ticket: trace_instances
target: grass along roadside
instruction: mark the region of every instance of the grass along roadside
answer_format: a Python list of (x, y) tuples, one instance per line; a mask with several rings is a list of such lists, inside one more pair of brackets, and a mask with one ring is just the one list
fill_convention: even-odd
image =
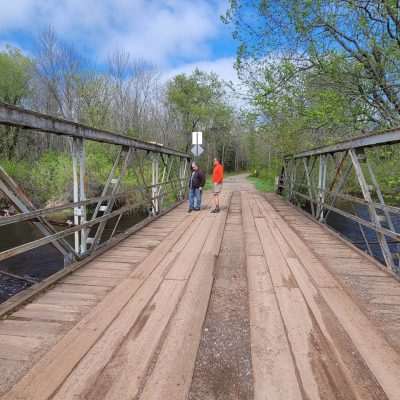
[(275, 179), (272, 177), (256, 177), (248, 176), (247, 179), (252, 183), (253, 183), (257, 190), (261, 191), (262, 192), (274, 192), (275, 190)]

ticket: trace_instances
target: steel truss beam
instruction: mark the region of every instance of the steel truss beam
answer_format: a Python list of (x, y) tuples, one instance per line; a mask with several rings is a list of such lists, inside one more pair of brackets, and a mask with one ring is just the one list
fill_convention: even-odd
[[(13, 180), (0, 168), (0, 188), (21, 213), (0, 219), (0, 226), (26, 221), (33, 223), (45, 237), (7, 250), (0, 253), (0, 261), (47, 244), (53, 244), (64, 256), (65, 264), (93, 253), (100, 245), (106, 225), (112, 218), (117, 218), (107, 242), (113, 238), (123, 215), (133, 210), (144, 206), (151, 209), (153, 216), (162, 212), (164, 198), (173, 193), (181, 200), (185, 196), (186, 170), (190, 155), (155, 143), (145, 142), (121, 135), (15, 107), (0, 102), (0, 125), (11, 126), (25, 130), (34, 135), (38, 132), (60, 135), (71, 139), (73, 191), (73, 203), (37, 210), (32, 203)], [(117, 146), (119, 150), (104, 187), (101, 196), (88, 199), (86, 195), (87, 176), (86, 171), (85, 140), (96, 141)], [(127, 173), (134, 155), (141, 151), (145, 152), (147, 158), (150, 154), (152, 161), (152, 185), (148, 184), (146, 177), (149, 171), (145, 171), (142, 163), (138, 171), (132, 169), (138, 178), (138, 182), (142, 180), (143, 185), (121, 192), (122, 180)], [(55, 212), (73, 208), (75, 225), (58, 233), (45, 217)], [(143, 195), (143, 200), (134, 204), (127, 204), (115, 209), (117, 199), (128, 199), (133, 193)], [(89, 221), (87, 217), (87, 205), (97, 205)], [(74, 235), (74, 247), (71, 246), (65, 238)], [(160, 172), (160, 160), (162, 160), (164, 167)], [(179, 167), (177, 171), (173, 170), (175, 166)], [(168, 185), (175, 189), (168, 190)], [(176, 174), (176, 178), (170, 179)]]
[[(357, 178), (363, 194), (364, 198), (367, 202), (369, 214), (371, 222), (375, 224), (378, 228), (382, 228), (380, 220), (377, 214), (376, 209), (373, 205), (370, 189), (364, 174), (360, 163), (360, 159), (364, 159), (366, 156), (364, 151), (349, 150), (349, 152), (356, 174)], [(392, 256), (384, 234), (378, 230), (376, 232), (383, 256), (385, 260), (387, 266), (394, 270), (394, 265)]]
[(363, 148), (374, 147), (390, 144), (400, 143), (400, 128), (396, 128), (394, 129), (357, 137), (331, 145), (316, 148), (291, 155), (284, 156), (289, 159), (293, 158), (297, 159), (305, 157), (316, 156), (323, 154), (332, 154), (353, 149), (355, 150)]
[[(387, 238), (400, 242), (400, 235), (396, 231), (392, 218), (391, 213), (400, 214), (400, 208), (386, 205), (384, 197), (371, 164), (364, 149), (373, 146), (378, 146), (390, 143), (400, 143), (400, 131), (392, 130), (383, 133), (360, 138), (290, 156), (285, 157), (279, 181), (278, 193), (286, 196), (289, 201), (296, 202), (298, 197), (309, 201), (312, 215), (322, 222), (326, 222), (327, 218), (332, 211), (356, 222), (359, 228), (368, 253), (373, 254), (364, 228), (370, 228), (375, 232), (386, 266), (393, 272), (398, 272), (399, 268), (396, 264), (394, 255), (390, 249)], [(344, 188), (352, 172), (360, 188), (362, 194), (361, 198), (345, 193)], [(353, 209), (353, 214), (336, 207), (337, 198), (349, 201)], [(359, 216), (354, 204), (366, 205), (368, 211), (369, 219), (364, 219)], [(311, 163), (318, 161), (319, 166), (318, 171), (318, 184), (314, 186)], [(302, 162), (304, 176), (302, 180), (297, 181), (296, 167), (298, 167), (298, 161)], [(332, 164), (333, 160), (334, 169), (328, 166)]]
[(140, 150), (144, 150), (156, 153), (167, 154), (188, 159), (191, 157), (187, 154), (171, 149), (158, 144), (146, 142), (135, 139), (108, 131), (92, 128), (84, 125), (35, 112), (9, 105), (0, 102), (0, 125), (12, 126), (33, 131), (37, 131), (88, 140), (123, 146), (131, 147)]

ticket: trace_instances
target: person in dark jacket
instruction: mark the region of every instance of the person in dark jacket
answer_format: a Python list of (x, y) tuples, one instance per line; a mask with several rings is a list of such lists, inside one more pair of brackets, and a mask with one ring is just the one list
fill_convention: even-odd
[(191, 171), (192, 171), (189, 182), (189, 208), (188, 212), (195, 211), (200, 211), (201, 203), (202, 191), (205, 184), (205, 174), (203, 173), (195, 162), (192, 162), (191, 167)]

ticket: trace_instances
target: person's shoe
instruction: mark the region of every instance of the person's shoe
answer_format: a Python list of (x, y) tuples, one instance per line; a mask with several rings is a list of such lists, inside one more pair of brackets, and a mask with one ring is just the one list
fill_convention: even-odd
[(200, 211), (200, 208), (194, 208), (194, 211)]
[(212, 211), (211, 209), (211, 213), (216, 213), (219, 211), (217, 209), (213, 209)]
[(188, 213), (190, 213), (194, 210), (193, 209), (189, 208), (188, 211)]

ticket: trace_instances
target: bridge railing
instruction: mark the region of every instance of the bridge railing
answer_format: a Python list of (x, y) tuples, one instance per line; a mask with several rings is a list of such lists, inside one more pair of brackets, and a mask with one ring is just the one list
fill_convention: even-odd
[[(15, 208), (17, 214), (0, 217), (0, 227), (27, 221), (35, 225), (41, 234), (39, 238), (5, 250), (0, 252), (0, 262), (15, 256), (48, 244), (54, 245), (63, 256), (66, 264), (85, 257), (108, 245), (119, 234), (126, 234), (126, 230), (121, 232), (120, 228), (123, 217), (139, 209), (147, 213), (149, 219), (182, 201), (186, 195), (188, 170), (190, 158), (188, 154), (172, 149), (156, 143), (146, 142), (117, 134), (0, 103), (0, 126), (12, 127), (27, 135), (56, 135), (67, 140), (71, 155), (72, 202), (48, 207), (37, 208), (34, 203), (22, 189), (20, 184), (3, 169), (0, 162), (0, 191)], [(88, 142), (95, 142), (110, 146), (110, 153), (116, 157), (98, 196), (87, 197), (90, 178), (87, 169), (87, 153), (84, 146)], [(68, 211), (74, 217), (69, 226), (61, 230), (48, 219), (52, 214)], [(135, 177), (133, 185), (125, 180), (128, 174)]]
[(387, 177), (392, 176), (395, 182), (400, 176), (400, 161), (399, 157), (400, 129), (394, 129), (361, 137), (286, 156), (283, 165), (278, 183), (278, 193), (286, 197), (289, 201), (306, 209), (320, 222), (332, 225), (340, 231), (357, 245), (384, 263), (391, 272), (399, 273), (400, 214), (399, 199), (400, 188), (390, 193), (382, 187), (382, 182), (393, 182)]

